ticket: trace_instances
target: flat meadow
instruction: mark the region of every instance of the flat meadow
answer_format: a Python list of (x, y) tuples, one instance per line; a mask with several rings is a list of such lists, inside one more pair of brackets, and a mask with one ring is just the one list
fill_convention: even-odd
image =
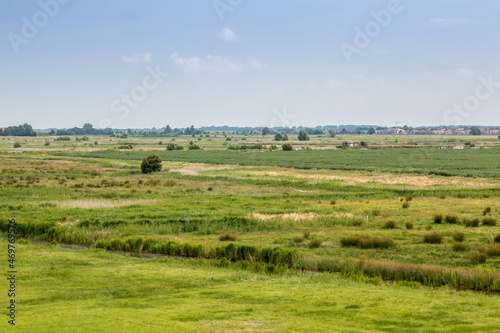
[[(295, 149), (284, 152), (272, 137), (223, 134), (194, 136), (121, 138), (69, 136), (67, 141), (54, 136), (0, 139), (0, 228), (6, 238), (9, 218), (17, 221), (17, 254), (19, 270), (17, 327), (23, 331), (50, 332), (62, 327), (66, 331), (115, 331), (120, 328), (143, 331), (266, 331), (289, 332), (298, 331), (495, 332), (500, 325), (500, 139), (494, 136), (311, 136), (311, 141), (289, 141)], [(161, 157), (163, 170), (148, 175), (140, 172), (141, 159), (153, 153)], [(367, 149), (340, 147), (344, 141), (367, 141)], [(183, 146), (183, 150), (168, 150), (169, 144)], [(1, 252), (6, 263), (8, 252)], [(12, 148), (16, 140), (22, 147)]]

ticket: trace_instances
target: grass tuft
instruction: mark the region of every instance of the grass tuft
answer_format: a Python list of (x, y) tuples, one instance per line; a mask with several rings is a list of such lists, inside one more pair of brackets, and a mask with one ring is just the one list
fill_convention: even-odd
[(236, 236), (229, 234), (225, 234), (220, 236), (219, 237), (219, 241), (234, 241), (238, 238)]
[(426, 235), (424, 235), (424, 240), (423, 238), (424, 243), (435, 244), (440, 244), (442, 241), (443, 237), (439, 234), (434, 232)]

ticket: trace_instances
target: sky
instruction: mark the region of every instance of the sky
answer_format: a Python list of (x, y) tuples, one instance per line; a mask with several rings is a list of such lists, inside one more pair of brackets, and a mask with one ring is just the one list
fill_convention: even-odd
[(209, 126), (305, 126), (355, 124), (369, 124), (385, 126), (483, 125), (500, 126), (500, 0), (204, 0), (43, 0), (37, 1), (1, 0), (0, 7), (0, 127), (29, 123), (35, 128), (68, 128), (90, 123), (99, 128), (160, 128), (169, 125), (174, 128)]

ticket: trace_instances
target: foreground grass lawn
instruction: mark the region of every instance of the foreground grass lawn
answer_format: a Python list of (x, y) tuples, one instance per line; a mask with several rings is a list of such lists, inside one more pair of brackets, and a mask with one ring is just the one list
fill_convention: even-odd
[[(457, 292), (446, 288), (435, 289), (388, 284), (372, 285), (330, 274), (271, 276), (228, 268), (211, 267), (204, 263), (171, 259), (140, 260), (97, 251), (75, 251), (35, 244), (26, 245), (16, 244), (17, 252), (18, 282), (16, 330), (24, 332), (187, 332), (237, 332), (241, 331), (306, 332), (359, 332), (363, 331), (384, 332), (497, 332), (500, 325), (499, 296), (468, 292)], [(5, 317), (0, 326), (2, 332), (10, 328)], [(7, 241), (3, 238), (0, 242), (2, 248), (7, 249)], [(6, 291), (2, 293), (2, 304), (7, 304)], [(0, 258), (6, 263), (6, 249)], [(7, 282), (3, 282), (4, 290), (7, 290)]]

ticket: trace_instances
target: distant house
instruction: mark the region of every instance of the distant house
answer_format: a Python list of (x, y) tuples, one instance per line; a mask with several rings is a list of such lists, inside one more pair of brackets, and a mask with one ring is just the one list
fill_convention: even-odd
[(0, 129), (2, 132), (8, 127), (0, 127)]
[(457, 146), (453, 147), (453, 149), (464, 149), (464, 147), (462, 146)]
[(359, 142), (349, 142), (345, 141), (341, 144), (345, 147), (355, 147), (359, 146)]
[(439, 149), (446, 149), (448, 148), (444, 146), (440, 146), (442, 147), (439, 147)]

